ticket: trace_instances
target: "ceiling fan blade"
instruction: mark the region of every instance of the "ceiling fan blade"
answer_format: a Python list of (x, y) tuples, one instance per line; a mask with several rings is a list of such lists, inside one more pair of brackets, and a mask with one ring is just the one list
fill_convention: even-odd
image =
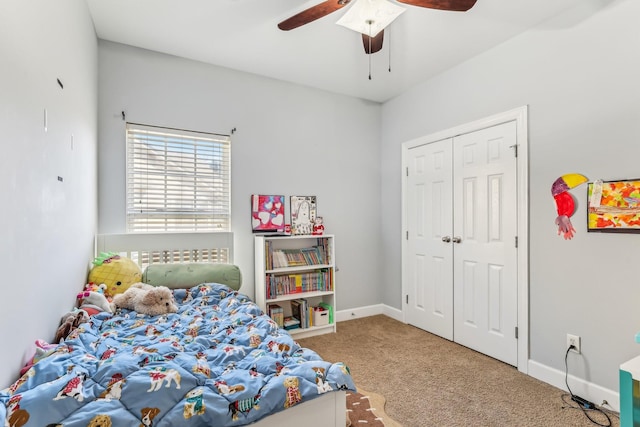
[(466, 11), (472, 8), (475, 4), (477, 0), (398, 0), (399, 2), (411, 5), (420, 7), (444, 10), (451, 11)]
[(375, 53), (381, 50), (383, 45), (384, 30), (382, 30), (374, 37), (370, 37), (366, 34), (362, 34), (362, 38), (365, 52), (366, 54), (370, 54)]
[(281, 30), (286, 31), (294, 29), (318, 19), (323, 17), (335, 11), (340, 9), (349, 3), (352, 0), (326, 0), (324, 2), (311, 7), (279, 23), (278, 26)]

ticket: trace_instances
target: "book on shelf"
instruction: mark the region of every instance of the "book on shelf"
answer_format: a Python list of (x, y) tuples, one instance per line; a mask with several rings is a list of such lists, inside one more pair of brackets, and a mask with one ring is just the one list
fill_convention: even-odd
[(277, 249), (270, 252), (271, 263), (271, 268), (284, 268), (289, 266), (289, 262), (287, 256), (283, 250)]
[(300, 320), (300, 328), (308, 328), (313, 326), (313, 312), (312, 308), (310, 308), (307, 300), (303, 298), (291, 300), (291, 308), (292, 316)]
[(329, 256), (330, 251), (329, 244), (329, 239), (325, 238), (317, 238), (317, 245), (298, 249), (281, 249), (273, 248), (272, 242), (268, 241), (265, 242), (266, 254), (265, 252), (266, 260), (265, 258), (266, 269), (270, 270), (276, 268), (283, 268), (301, 266), (326, 265), (330, 263)]
[(284, 327), (284, 311), (282, 307), (276, 304), (269, 304), (267, 309), (267, 313), (276, 323), (279, 327)]
[(292, 316), (288, 316), (283, 319), (283, 325), (284, 329), (290, 330), (291, 329), (295, 329), (300, 327), (300, 320)]
[(300, 324), (300, 327), (304, 327), (301, 316), (301, 309), (299, 300), (293, 300), (289, 303), (291, 304), (291, 309), (292, 317), (298, 320)]
[(283, 274), (267, 273), (265, 276), (266, 294), (269, 299), (276, 298), (280, 296), (306, 292), (323, 291), (333, 291), (333, 277), (331, 269), (324, 268), (316, 271), (292, 274)]

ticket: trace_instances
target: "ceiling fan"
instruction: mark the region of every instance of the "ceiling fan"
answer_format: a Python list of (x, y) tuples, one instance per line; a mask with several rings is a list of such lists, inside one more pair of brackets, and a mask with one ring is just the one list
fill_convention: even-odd
[[(360, 4), (371, 3), (386, 3), (390, 10), (385, 13), (387, 22), (375, 22), (375, 18), (364, 18), (360, 26), (369, 25), (369, 31), (357, 28), (352, 22), (346, 23), (337, 22), (354, 30), (362, 33), (363, 44), (366, 53), (371, 54), (380, 51), (383, 44), (384, 28), (405, 9), (385, 0), (355, 0), (352, 9)], [(279, 23), (278, 27), (284, 31), (289, 31), (314, 21), (338, 10), (349, 4), (353, 0), (326, 0), (299, 13)], [(450, 11), (466, 11), (473, 7), (477, 0), (396, 0), (402, 3), (420, 7)], [(378, 24), (377, 29), (372, 29), (374, 24)], [(353, 21), (358, 18), (353, 17), (349, 20)], [(380, 10), (375, 13), (380, 16)], [(344, 20), (345, 16), (340, 20)]]

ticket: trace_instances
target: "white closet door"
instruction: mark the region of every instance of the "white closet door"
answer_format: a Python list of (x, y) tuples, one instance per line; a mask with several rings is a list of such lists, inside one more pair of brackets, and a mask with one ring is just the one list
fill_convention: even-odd
[(514, 121), (455, 137), (453, 143), (453, 152), (454, 274), (454, 341), (468, 347), (513, 365), (517, 365), (517, 341), (516, 334), (518, 301), (517, 288), (517, 258), (516, 237), (517, 233), (516, 160), (513, 147), (516, 143), (516, 125)]
[(448, 139), (443, 141), (422, 145), (409, 150), (407, 178), (407, 196), (405, 209), (408, 229), (408, 256), (404, 258), (405, 267), (403, 268), (408, 289), (405, 304), (405, 319), (408, 323), (453, 341), (453, 270), (452, 257), (453, 245), (445, 240), (451, 239), (452, 223), (452, 140)]

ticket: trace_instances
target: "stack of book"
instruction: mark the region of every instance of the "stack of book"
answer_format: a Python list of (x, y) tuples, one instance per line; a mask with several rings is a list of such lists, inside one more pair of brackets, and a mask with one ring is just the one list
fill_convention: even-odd
[(300, 322), (297, 318), (290, 316), (288, 316), (284, 318), (284, 323), (283, 325), (284, 329), (288, 330), (295, 329), (300, 327)]

